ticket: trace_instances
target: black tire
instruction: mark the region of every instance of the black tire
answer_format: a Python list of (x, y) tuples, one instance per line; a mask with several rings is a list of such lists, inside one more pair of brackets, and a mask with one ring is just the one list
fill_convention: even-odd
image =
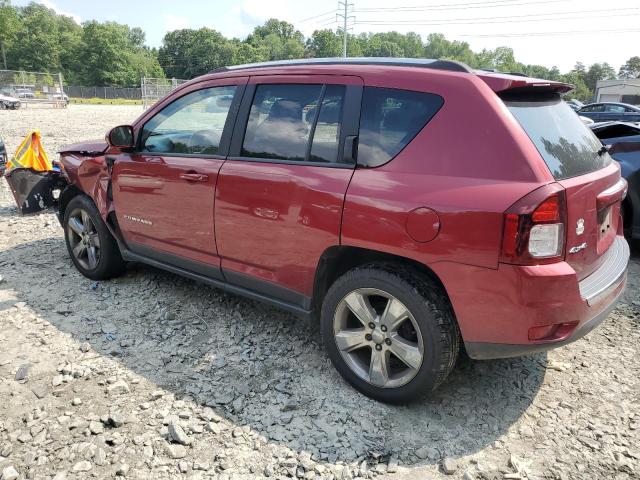
[[(105, 225), (93, 201), (85, 195), (78, 195), (70, 200), (65, 210), (63, 225), (66, 245), (70, 256), (75, 266), (82, 275), (93, 280), (104, 280), (122, 275), (126, 269), (126, 265), (122, 257), (117, 243)], [(99, 255), (94, 257), (94, 262), (89, 261), (74, 253), (74, 246), (78, 244), (79, 235), (74, 233), (74, 229), (69, 224), (80, 215), (85, 211), (92, 225), (91, 234), (86, 236), (99, 239)]]
[[(335, 281), (328, 291), (323, 301), (321, 315), (321, 326), (322, 336), (331, 361), (343, 378), (360, 392), (376, 400), (388, 403), (403, 404), (415, 401), (436, 388), (443, 382), (454, 367), (460, 348), (460, 332), (447, 296), (437, 283), (429, 278), (402, 265), (390, 264), (378, 264), (359, 267), (349, 271)], [(359, 289), (373, 289), (386, 292), (404, 304), (419, 327), (414, 333), (422, 338), (422, 362), (411, 380), (404, 384), (391, 388), (387, 388), (374, 385), (354, 372), (342, 355), (336, 343), (334, 328), (334, 316), (338, 314), (341, 301), (349, 294)], [(373, 353), (373, 349), (363, 350)]]

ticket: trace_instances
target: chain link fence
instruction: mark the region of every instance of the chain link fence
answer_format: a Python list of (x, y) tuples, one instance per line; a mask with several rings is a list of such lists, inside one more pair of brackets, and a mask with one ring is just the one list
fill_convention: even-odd
[(148, 108), (167, 95), (173, 90), (183, 83), (187, 82), (187, 80), (171, 78), (172, 79), (162, 78), (143, 77), (141, 80), (141, 92), (144, 109)]
[(58, 73), (32, 72), (26, 71), (4, 70), (0, 70), (0, 94), (6, 97), (19, 100), (19, 106), (25, 107), (38, 105), (51, 106), (57, 108), (66, 107), (68, 103), (68, 98), (65, 93), (62, 75)]

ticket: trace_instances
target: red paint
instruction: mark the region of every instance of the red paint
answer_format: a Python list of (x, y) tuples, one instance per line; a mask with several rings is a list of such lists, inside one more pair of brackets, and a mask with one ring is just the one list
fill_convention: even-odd
[(339, 243), (343, 199), (353, 170), (347, 169), (237, 161), (226, 161), (221, 171), (216, 194), (216, 236), (223, 268), (262, 279), (310, 296), (312, 292), (315, 274), (319, 258), (326, 249)]
[(437, 213), (433, 210), (425, 207), (421, 207), (408, 212), (406, 226), (407, 232), (411, 238), (418, 242), (428, 242), (434, 239), (438, 234), (440, 227), (440, 220)]
[[(146, 154), (118, 155), (113, 168), (113, 199), (117, 220), (126, 242), (132, 242), (208, 264), (217, 266), (221, 263), (218, 257), (214, 233), (214, 203), (216, 179), (223, 160), (204, 158), (165, 156)], [(206, 180), (194, 182), (182, 177), (189, 174), (206, 175)], [(150, 224), (131, 219), (132, 217), (146, 222)]]
[[(579, 295), (578, 281), (598, 269), (607, 246), (599, 236), (597, 197), (612, 201), (612, 237), (620, 233), (618, 197), (605, 193), (621, 179), (618, 165), (614, 163), (602, 170), (556, 183), (532, 142), (495, 92), (515, 88), (566, 91), (566, 84), (493, 73), (475, 74), (386, 65), (316, 65), (263, 68), (216, 73), (191, 80), (144, 114), (133, 125), (136, 136), (145, 122), (176, 97), (203, 87), (241, 83), (336, 83), (406, 89), (438, 94), (445, 99), (444, 106), (410, 144), (390, 162), (378, 168), (345, 169), (234, 160), (156, 156), (123, 153), (112, 147), (105, 154), (118, 156), (112, 175), (114, 206), (105, 195), (109, 178), (103, 156), (82, 158), (78, 153), (65, 153), (63, 160), (70, 181), (92, 197), (103, 215), (114, 208), (126, 242), (142, 243), (154, 249), (213, 265), (311, 296), (320, 256), (327, 249), (338, 245), (359, 247), (414, 260), (433, 270), (448, 292), (464, 341), (519, 344), (557, 341), (610, 304), (622, 286), (591, 308)], [(517, 233), (504, 214), (520, 200), (541, 188), (564, 192), (567, 208), (565, 251), (585, 241), (589, 247), (546, 263), (519, 266), (499, 261), (506, 227), (507, 238)], [(151, 226), (128, 220), (124, 215), (153, 221)], [(584, 220), (585, 231), (579, 235), (575, 229), (580, 218)], [(86, 148), (99, 149), (99, 144), (89, 144)], [(528, 206), (533, 211), (540, 202)]]

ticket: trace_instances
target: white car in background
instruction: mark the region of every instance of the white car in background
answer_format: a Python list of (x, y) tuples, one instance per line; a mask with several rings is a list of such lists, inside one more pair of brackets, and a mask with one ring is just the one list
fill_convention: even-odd
[(0, 91), (0, 109), (16, 109), (20, 108), (21, 104), (20, 99), (11, 95), (10, 92)]

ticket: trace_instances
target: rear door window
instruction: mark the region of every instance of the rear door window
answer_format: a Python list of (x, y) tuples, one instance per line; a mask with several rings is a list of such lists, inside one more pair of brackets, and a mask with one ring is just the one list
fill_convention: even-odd
[(619, 113), (624, 113), (626, 110), (624, 106), (618, 105), (607, 105), (605, 109), (606, 112)]
[(586, 127), (575, 113), (562, 101), (558, 95), (539, 95), (526, 96), (505, 96), (503, 99), (508, 108), (533, 142), (555, 179), (560, 180), (582, 175), (606, 167), (612, 160), (608, 153), (602, 149), (602, 144), (594, 134)]
[(358, 162), (371, 167), (380, 166), (395, 157), (417, 134), (433, 117), (444, 103), (443, 98), (438, 95), (427, 93), (395, 89), (372, 87), (365, 87), (363, 94), (358, 145)]
[(283, 160), (287, 161), (337, 163), (345, 90), (344, 85), (297, 84), (268, 84), (257, 86), (251, 108), (240, 155), (245, 157)]

